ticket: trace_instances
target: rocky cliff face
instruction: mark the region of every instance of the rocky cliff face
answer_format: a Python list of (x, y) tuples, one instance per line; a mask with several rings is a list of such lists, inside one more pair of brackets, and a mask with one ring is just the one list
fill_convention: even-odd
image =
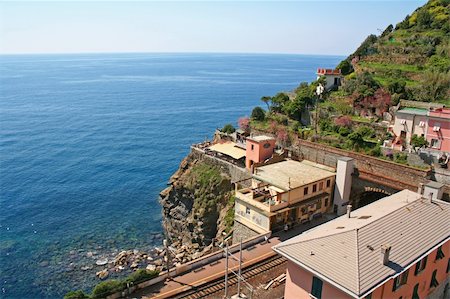
[[(222, 232), (229, 229), (232, 225), (232, 214), (233, 210), (231, 177), (219, 167), (207, 159), (203, 159), (199, 156), (191, 153), (181, 162), (179, 169), (172, 176), (169, 181), (169, 186), (160, 193), (160, 200), (163, 210), (163, 224), (165, 232), (171, 246), (177, 249), (176, 256), (174, 263), (186, 262), (212, 251), (213, 247), (222, 241)], [(218, 242), (213, 242), (214, 238)]]

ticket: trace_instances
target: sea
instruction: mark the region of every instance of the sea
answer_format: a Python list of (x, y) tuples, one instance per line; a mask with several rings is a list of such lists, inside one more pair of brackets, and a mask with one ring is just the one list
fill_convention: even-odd
[[(333, 68), (342, 60), (343, 56), (182, 53), (178, 54), (126, 53), (114, 54), (0, 55), (0, 298), (62, 298), (66, 292), (76, 289), (90, 290), (100, 281), (94, 273), (103, 268), (95, 265), (96, 258), (113, 256), (122, 250), (149, 251), (162, 244), (161, 209), (158, 200), (159, 192), (166, 187), (169, 178), (189, 151), (191, 145), (211, 138), (215, 129), (230, 123), (236, 126), (238, 118), (250, 115), (252, 108), (258, 105), (264, 107), (261, 97), (292, 90), (303, 81), (313, 81), (317, 67)], [(125, 271), (111, 277), (119, 277), (129, 274)]]

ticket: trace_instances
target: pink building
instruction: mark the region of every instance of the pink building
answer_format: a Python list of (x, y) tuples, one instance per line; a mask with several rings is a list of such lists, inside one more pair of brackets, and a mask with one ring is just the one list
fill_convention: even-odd
[(430, 147), (434, 149), (446, 152), (450, 152), (450, 108), (444, 108), (440, 109), (437, 109), (433, 111), (429, 111), (428, 118), (428, 127), (426, 137)]
[(427, 185), (424, 193), (430, 194), (430, 198), (425, 198), (420, 194), (407, 190), (402, 191), (354, 211), (349, 210), (347, 214), (312, 229), (273, 247), (275, 251), (288, 259), (284, 299), (356, 298), (361, 299), (396, 298), (414, 299), (425, 298), (444, 298), (448, 292), (450, 260), (450, 204), (435, 198), (434, 194), (440, 193), (434, 187), (443, 188), (435, 183)]
[(252, 169), (253, 164), (262, 162), (267, 159), (271, 158), (274, 152), (276, 142), (275, 138), (267, 136), (261, 135), (263, 136), (247, 137), (246, 140), (246, 169)]

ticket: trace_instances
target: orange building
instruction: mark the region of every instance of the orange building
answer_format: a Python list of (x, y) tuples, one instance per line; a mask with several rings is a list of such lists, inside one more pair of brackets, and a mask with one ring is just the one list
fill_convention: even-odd
[(267, 159), (271, 158), (274, 152), (276, 141), (273, 137), (266, 136), (262, 135), (263, 136), (247, 137), (246, 140), (246, 169), (252, 169), (253, 164), (265, 161)]
[(448, 298), (450, 258), (450, 204), (432, 197), (426, 199), (420, 194), (408, 190), (404, 190), (354, 211), (348, 210), (347, 214), (319, 226), (300, 235), (283, 242), (273, 247), (275, 251), (288, 259), (286, 283), (284, 298), (289, 299), (329, 298), (333, 299), (346, 298), (392, 298), (397, 299)]

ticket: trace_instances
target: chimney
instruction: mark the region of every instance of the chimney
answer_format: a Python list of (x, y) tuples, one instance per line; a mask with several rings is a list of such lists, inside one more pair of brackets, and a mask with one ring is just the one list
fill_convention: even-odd
[(422, 195), (423, 194), (424, 184), (423, 183), (419, 183), (418, 190), (418, 194)]
[(391, 246), (387, 244), (383, 244), (382, 246), (381, 244), (381, 257), (380, 261), (381, 261), (383, 265), (388, 265), (389, 261), (389, 257), (391, 248)]
[(347, 217), (350, 218), (351, 218), (351, 212), (352, 206), (351, 205), (347, 205)]

